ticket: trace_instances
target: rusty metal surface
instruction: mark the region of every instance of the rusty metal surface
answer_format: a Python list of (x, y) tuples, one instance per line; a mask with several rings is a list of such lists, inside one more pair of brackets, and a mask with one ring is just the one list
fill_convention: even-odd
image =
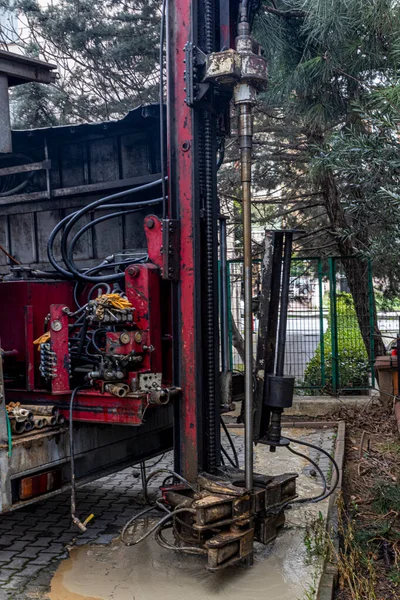
[[(5, 249), (20, 262), (31, 267), (48, 270), (47, 251), (47, 240), (52, 229), (67, 214), (98, 198), (124, 188), (132, 187), (156, 180), (160, 177), (159, 124), (156, 105), (131, 110), (124, 119), (117, 121), (12, 132), (13, 151), (17, 154), (23, 154), (30, 166), (21, 166), (16, 158), (15, 165), (8, 160), (6, 169), (26, 169), (51, 163), (48, 179), (46, 169), (36, 170), (25, 174), (31, 178), (23, 193), (0, 198), (1, 211), (0, 222), (0, 238)], [(145, 237), (143, 229), (143, 221), (146, 211), (131, 215), (125, 215), (98, 225), (95, 231), (89, 230), (80, 240), (76, 249), (76, 261), (79, 267), (92, 265), (99, 262), (97, 257), (104, 257), (116, 251), (145, 247)], [(0, 273), (8, 273), (11, 263), (3, 252), (0, 256)], [(26, 177), (22, 171), (12, 177)], [(56, 240), (56, 258), (59, 258), (59, 248)], [(137, 200), (152, 198), (148, 193)], [(0, 172), (0, 180), (9, 175)], [(103, 214), (97, 211), (94, 218)]]
[[(172, 405), (148, 412), (145, 422), (141, 428), (121, 427), (96, 427), (92, 425), (75, 424), (75, 444), (77, 480), (84, 477), (94, 479), (100, 471), (109, 468), (111, 472), (138, 461), (145, 457), (170, 449), (172, 445)], [(7, 444), (3, 443), (0, 447), (0, 466), (7, 464), (7, 469), (1, 468), (0, 513), (22, 505), (13, 497), (11, 483), (20, 477), (55, 468), (61, 468), (62, 484), (69, 485), (69, 450), (68, 431), (66, 427), (56, 430), (33, 432), (13, 440), (12, 457), (7, 457)]]

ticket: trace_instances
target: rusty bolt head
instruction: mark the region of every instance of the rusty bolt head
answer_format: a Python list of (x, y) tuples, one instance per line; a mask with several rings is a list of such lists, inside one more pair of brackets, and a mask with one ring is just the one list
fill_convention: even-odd
[(137, 277), (138, 276), (140, 271), (138, 266), (130, 266), (127, 268), (127, 272), (130, 276), (135, 277)]
[(152, 229), (153, 228), (155, 224), (154, 219), (150, 218), (148, 220), (147, 218), (146, 224), (149, 229)]
[(142, 333), (140, 332), (136, 332), (134, 336), (135, 342), (140, 343), (142, 342)]
[(121, 333), (119, 340), (120, 339), (121, 344), (128, 344), (130, 341), (130, 334), (127, 332), (125, 332)]

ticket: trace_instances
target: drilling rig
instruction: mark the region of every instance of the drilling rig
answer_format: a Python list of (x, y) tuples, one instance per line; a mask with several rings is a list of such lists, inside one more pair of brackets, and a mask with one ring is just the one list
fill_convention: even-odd
[[(253, 390), (251, 211), (252, 113), (257, 93), (267, 85), (267, 64), (258, 45), (251, 36), (251, 26), (259, 0), (166, 0), (163, 4), (161, 47), (166, 46), (166, 84), (161, 63), (160, 104), (136, 108), (120, 121), (22, 131), (10, 131), (7, 88), (29, 81), (48, 83), (54, 79), (54, 66), (1, 51), (0, 56), (0, 86), (2, 109), (0, 156), (0, 201), (7, 248), (1, 269), (0, 334), (2, 353), (0, 430), (1, 442), (1, 512), (6, 512), (72, 487), (71, 511), (73, 520), (82, 531), (89, 525), (77, 516), (75, 485), (173, 449), (175, 467), (162, 487), (160, 504), (166, 512), (155, 535), (165, 548), (204, 554), (211, 572), (239, 563), (252, 564), (254, 540), (266, 544), (275, 538), (284, 521), (285, 509), (296, 496), (296, 473), (271, 476), (253, 472), (253, 442), (268, 444), (271, 449), (290, 443), (281, 436), (281, 411), (292, 404), (294, 380), (283, 373), (284, 342), (291, 246), (290, 234), (278, 235), (274, 250), (275, 294), (279, 295), (284, 237), (285, 245), (277, 367), (272, 353), (262, 406), (254, 408)], [(227, 316), (226, 289), (219, 307), (218, 264), (226, 264), (226, 221), (220, 217), (216, 175), (223, 158), (224, 140), (230, 135), (232, 106), (236, 111), (241, 173), (244, 259), (245, 367), (244, 373), (245, 453), (244, 469), (223, 466), (221, 459), (221, 412), (230, 401), (231, 377), (227, 352)], [(31, 428), (32, 414), (46, 417), (44, 428)], [(174, 544), (163, 537), (164, 523), (173, 524)], [(278, 322), (276, 297), (272, 321)]]

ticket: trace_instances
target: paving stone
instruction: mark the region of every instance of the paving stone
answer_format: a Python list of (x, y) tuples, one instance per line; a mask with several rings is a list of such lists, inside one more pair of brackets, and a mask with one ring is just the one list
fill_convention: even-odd
[(18, 552), (23, 551), (26, 547), (26, 542), (20, 540), (18, 541), (14, 541), (8, 548), (9, 551), (13, 551)]
[(46, 547), (52, 542), (54, 538), (50, 537), (39, 537), (36, 541), (31, 544), (33, 546)]
[(92, 542), (93, 544), (97, 544), (106, 545), (110, 543), (116, 538), (118, 534), (103, 534), (95, 538)]
[(64, 550), (64, 544), (57, 542), (52, 542), (48, 547), (46, 550), (46, 552), (57, 554), (62, 553)]
[(25, 577), (30, 578), (35, 577), (38, 572), (45, 567), (42, 566), (44, 565), (39, 565), (29, 564), (23, 569), (19, 571), (18, 575), (21, 577)]
[(18, 556), (21, 558), (27, 558), (31, 559), (36, 557), (37, 556), (43, 551), (43, 547), (34, 547), (27, 545), (24, 550), (24, 551), (19, 553)]
[(2, 582), (6, 582), (13, 576), (17, 574), (17, 569), (6, 568), (2, 568), (1, 570), (0, 568), (0, 579)]
[(14, 543), (17, 538), (18, 540), (18, 537), (12, 534), (3, 534), (5, 535), (0, 535), (0, 545), (1, 547), (5, 547), (9, 546)]
[(44, 553), (44, 552), (39, 555), (34, 560), (29, 563), (32, 565), (47, 565), (58, 556), (54, 553)]
[(10, 566), (14, 569), (18, 570), (25, 566), (25, 565), (29, 560), (29, 558), (25, 558), (21, 557), (18, 555), (17, 557), (13, 558), (10, 564)]
[(26, 586), (29, 582), (29, 578), (27, 577), (22, 577), (18, 575), (16, 575), (11, 578), (8, 582), (2, 585), (2, 589), (18, 590), (19, 592), (24, 590)]
[(0, 560), (4, 561), (11, 560), (16, 554), (16, 552), (12, 551), (5, 550), (1, 550), (0, 553)]

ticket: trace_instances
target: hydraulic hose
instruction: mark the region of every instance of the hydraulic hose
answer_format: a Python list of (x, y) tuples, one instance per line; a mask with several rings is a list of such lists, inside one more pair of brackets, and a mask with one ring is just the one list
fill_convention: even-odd
[[(327, 488), (327, 482), (325, 477), (322, 471), (315, 461), (313, 461), (310, 457), (295, 450), (289, 446), (287, 446), (287, 448), (291, 453), (300, 457), (306, 460), (311, 464), (312, 464), (320, 476), (322, 480), (323, 484), (323, 489), (322, 496), (326, 492)], [(307, 502), (310, 500), (308, 499), (298, 499), (296, 502), (298, 503)], [(319, 498), (322, 495), (321, 494), (320, 494), (313, 499)]]
[(149, 507), (140, 513), (136, 515), (131, 519), (127, 522), (122, 531), (121, 536), (121, 541), (127, 546), (136, 545), (145, 539), (161, 527), (166, 523), (177, 515), (185, 512), (196, 513), (195, 509), (187, 508), (179, 508), (169, 513), (162, 518), (152, 527), (144, 534), (136, 540), (129, 542), (125, 540), (125, 536), (126, 532), (130, 525), (140, 517), (154, 509), (154, 507)]
[[(150, 201), (142, 202), (138, 207), (138, 204), (133, 204), (134, 208), (129, 209), (132, 204), (130, 203), (125, 206), (125, 210), (101, 216), (88, 223), (77, 232), (73, 238), (68, 248), (67, 261), (64, 261), (71, 272), (82, 280), (90, 282), (93, 282), (93, 277), (87, 275), (77, 270), (73, 261), (73, 255), (75, 247), (78, 241), (86, 231), (87, 231), (98, 224), (107, 220), (118, 217), (122, 215), (129, 214), (139, 211), (143, 205), (150, 206), (155, 205), (161, 202), (163, 198), (158, 198)], [(102, 282), (111, 281), (119, 278), (114, 275), (110, 275), (102, 278)], [(125, 276), (121, 274), (122, 278)]]
[[(291, 442), (309, 447), (320, 452), (326, 456), (332, 463), (335, 469), (336, 474), (336, 478), (335, 482), (329, 491), (324, 493), (317, 497), (309, 499), (301, 499), (302, 502), (309, 502), (314, 503), (319, 502), (327, 498), (332, 495), (335, 491), (337, 487), (340, 480), (340, 470), (334, 458), (326, 451), (324, 449), (305, 441), (294, 439), (285, 436), (287, 440)], [(296, 500), (295, 503), (299, 503), (299, 500)]]
[[(61, 220), (53, 230), (50, 235), (47, 246), (47, 250), (49, 261), (56, 270), (68, 279), (81, 278), (82, 274), (80, 271), (73, 272), (65, 269), (57, 263), (54, 254), (53, 247), (55, 239), (58, 233), (65, 227), (61, 240), (61, 251), (63, 259), (67, 266), (68, 257), (67, 240), (69, 234), (74, 224), (86, 214), (98, 208), (106, 209), (111, 208), (124, 208), (128, 209), (134, 207), (139, 210), (143, 206), (147, 206), (153, 204), (154, 200), (143, 201), (136, 203), (132, 203), (116, 204), (115, 201), (128, 195), (144, 191), (156, 186), (162, 182), (162, 178), (153, 182), (134, 188), (128, 189), (97, 200)], [(91, 279), (89, 281), (95, 283), (99, 282)], [(109, 202), (113, 203), (110, 205), (106, 204)], [(116, 277), (110, 276), (114, 279)]]
[[(160, 184), (163, 181), (160, 179), (144, 185), (126, 190), (104, 197), (93, 202), (79, 210), (71, 217), (67, 223), (61, 239), (61, 251), (64, 262), (67, 262), (67, 243), (68, 237), (74, 225), (86, 214), (110, 202), (113, 203), (117, 200), (128, 195), (144, 191), (152, 188)], [(140, 205), (146, 205), (145, 202), (141, 202)], [(78, 277), (80, 274), (78, 271)]]
[(86, 531), (86, 525), (93, 517), (92, 513), (83, 523), (76, 515), (76, 489), (75, 466), (74, 448), (73, 425), (73, 407), (75, 398), (77, 393), (85, 387), (81, 386), (74, 389), (71, 394), (69, 409), (69, 435), (70, 457), (71, 479), (71, 497), (70, 501), (71, 505), (71, 518), (73, 522), (82, 532)]

